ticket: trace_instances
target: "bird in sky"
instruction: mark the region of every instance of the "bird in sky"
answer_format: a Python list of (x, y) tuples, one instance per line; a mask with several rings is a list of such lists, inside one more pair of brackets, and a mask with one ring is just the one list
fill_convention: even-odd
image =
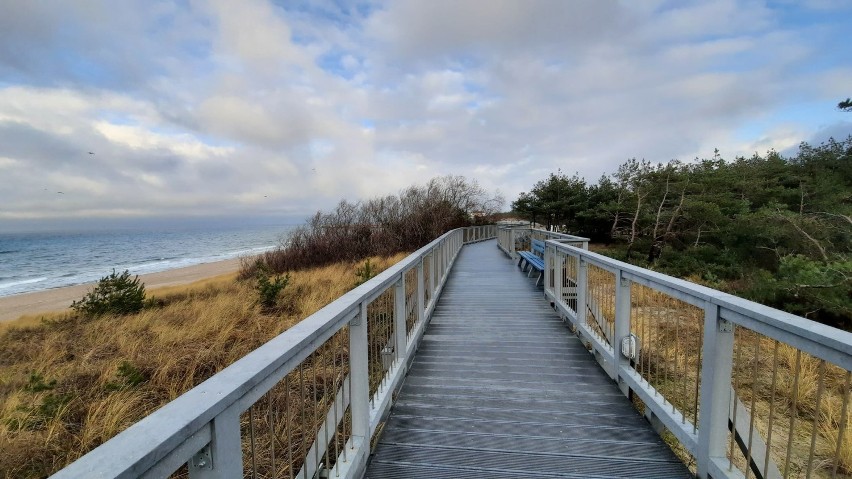
[(89, 151), (88, 154), (93, 155), (94, 155), (94, 152)]
[(60, 191), (58, 191), (57, 194), (64, 194), (64, 192)]

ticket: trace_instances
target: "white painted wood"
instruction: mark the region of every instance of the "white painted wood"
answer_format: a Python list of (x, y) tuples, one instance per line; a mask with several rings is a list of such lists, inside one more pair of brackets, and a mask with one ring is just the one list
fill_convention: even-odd
[(702, 367), (702, 377), (699, 400), (698, 448), (695, 453), (699, 478), (708, 478), (712, 459), (724, 458), (727, 439), (734, 338), (733, 327), (720, 317), (718, 306), (708, 302), (705, 307)]
[(620, 371), (627, 370), (632, 370), (630, 364), (630, 359), (626, 358), (620, 351), (621, 340), (630, 334), (631, 292), (631, 282), (620, 273), (615, 276), (616, 285), (615, 296), (614, 338), (610, 338), (610, 342), (616, 352), (615, 357), (615, 368), (618, 373), (617, 382), (620, 389), (625, 395), (629, 395), (630, 389), (624, 379)]
[(403, 358), (407, 348), (407, 313), (408, 309), (406, 303), (406, 285), (405, 281), (406, 273), (402, 273), (395, 287), (394, 333), (395, 337), (395, 342), (394, 349), (396, 362), (400, 363)]
[(212, 468), (195, 467), (190, 463), (189, 474), (191, 479), (227, 479), (242, 476), (243, 471), (242, 458), (242, 448), (240, 430), (240, 412), (233, 407), (216, 416), (212, 425), (210, 448), (212, 459)]

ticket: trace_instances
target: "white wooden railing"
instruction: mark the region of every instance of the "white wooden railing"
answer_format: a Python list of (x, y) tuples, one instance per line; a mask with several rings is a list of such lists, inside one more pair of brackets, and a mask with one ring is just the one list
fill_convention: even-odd
[(445, 234), (372, 279), (359, 286), (55, 474), (53, 478), (120, 478), (186, 476), (197, 478), (276, 477), (360, 477), (364, 470), (372, 437), (388, 409), (427, 324), (453, 264), (463, 244), (496, 237), (496, 227), (491, 225), (456, 229)]
[[(701, 477), (847, 477), (852, 471), (852, 445), (850, 441), (850, 380), (852, 376), (852, 334), (703, 286), (637, 267), (555, 240), (545, 241), (545, 295), (625, 394), (635, 398), (653, 425), (670, 432), (685, 452), (685, 459)], [(515, 233), (500, 230), (500, 246), (504, 251)]]

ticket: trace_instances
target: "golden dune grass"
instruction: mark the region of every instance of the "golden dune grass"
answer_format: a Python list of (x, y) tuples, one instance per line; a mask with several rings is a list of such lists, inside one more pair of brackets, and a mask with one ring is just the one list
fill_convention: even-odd
[[(252, 281), (237, 281), (234, 273), (183, 286), (164, 288), (149, 293), (156, 305), (132, 316), (85, 319), (68, 315), (47, 315), (10, 322), (0, 327), (0, 478), (44, 477), (74, 460), (337, 298), (355, 286), (357, 264), (336, 264), (330, 266), (292, 273), (290, 283), (282, 294), (282, 308), (274, 313), (263, 312), (257, 303)], [(380, 272), (404, 257), (401, 253), (395, 257), (370, 259)], [(131, 378), (136, 373), (143, 379), (138, 385)]]

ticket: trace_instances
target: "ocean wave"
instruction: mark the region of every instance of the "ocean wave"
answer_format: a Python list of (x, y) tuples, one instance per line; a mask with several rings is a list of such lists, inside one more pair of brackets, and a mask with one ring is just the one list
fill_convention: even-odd
[(232, 259), (259, 254), (275, 248), (277, 246), (263, 246), (210, 255), (206, 256), (178, 258), (172, 258), (154, 261), (150, 261), (118, 267), (115, 269), (122, 271), (126, 269), (135, 274), (143, 274), (159, 272), (186, 267)]
[(34, 278), (4, 283), (0, 283), (0, 289), (5, 289), (19, 286), (41, 282), (45, 281), (49, 278), (45, 277), (40, 277), (38, 278)]
[(194, 231), (135, 232), (119, 235), (109, 232), (94, 232), (75, 235), (53, 235), (20, 245), (14, 244), (1, 244), (0, 251), (3, 263), (0, 274), (0, 296), (5, 296), (96, 281), (114, 270), (119, 273), (125, 270), (142, 275), (259, 254), (274, 249), (280, 242), (279, 227), (254, 229)]

